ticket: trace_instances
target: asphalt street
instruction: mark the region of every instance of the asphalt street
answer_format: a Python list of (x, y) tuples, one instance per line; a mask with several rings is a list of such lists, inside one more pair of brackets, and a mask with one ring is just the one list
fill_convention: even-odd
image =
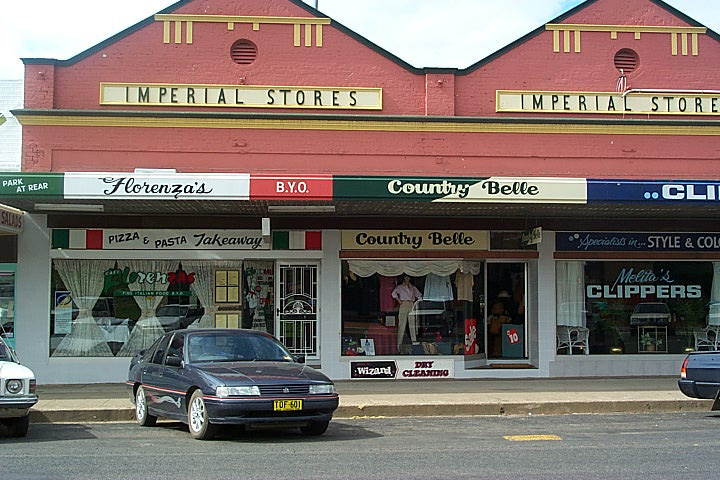
[(16, 480), (35, 479), (231, 479), (496, 479), (702, 479), (719, 478), (720, 415), (704, 412), (674, 414), (450, 417), (398, 418), (363, 418), (334, 420), (325, 436), (312, 438), (302, 436), (296, 429), (244, 432), (236, 428), (224, 428), (216, 440), (203, 442), (192, 439), (183, 424), (164, 423), (152, 428), (143, 428), (127, 423), (65, 424), (34, 424), (26, 439), (0, 438), (0, 478)]

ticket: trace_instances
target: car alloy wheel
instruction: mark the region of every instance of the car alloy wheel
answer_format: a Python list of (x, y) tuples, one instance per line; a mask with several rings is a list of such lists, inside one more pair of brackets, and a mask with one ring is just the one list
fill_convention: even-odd
[(135, 410), (137, 423), (141, 426), (152, 426), (156, 423), (157, 417), (149, 414), (148, 412), (147, 401), (144, 391), (144, 387), (139, 386), (136, 392), (135, 401), (136, 406)]
[(212, 438), (215, 432), (215, 426), (210, 423), (209, 420), (207, 410), (201, 390), (196, 390), (191, 397), (190, 404), (188, 411), (188, 424), (190, 433), (194, 438), (204, 440)]

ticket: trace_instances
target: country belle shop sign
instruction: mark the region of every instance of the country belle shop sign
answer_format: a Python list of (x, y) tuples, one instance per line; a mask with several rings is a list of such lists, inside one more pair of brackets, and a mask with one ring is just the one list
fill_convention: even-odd
[(439, 250), (488, 250), (489, 246), (488, 231), (460, 230), (342, 230), (342, 250), (411, 250), (416, 251)]

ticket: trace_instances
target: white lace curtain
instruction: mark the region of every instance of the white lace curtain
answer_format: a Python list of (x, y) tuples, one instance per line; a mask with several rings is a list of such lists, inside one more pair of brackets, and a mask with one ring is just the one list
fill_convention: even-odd
[(369, 277), (376, 273), (385, 276), (398, 276), (404, 274), (417, 277), (427, 275), (431, 273), (441, 276), (448, 276), (458, 271), (475, 275), (479, 274), (482, 269), (482, 262), (458, 259), (456, 260), (394, 260), (388, 261), (366, 260), (348, 260), (349, 268), (352, 272), (361, 277)]
[[(165, 332), (156, 315), (156, 310), (164, 297), (160, 295), (133, 296), (141, 310), (141, 314), (132, 331), (129, 339), (118, 352), (118, 356), (132, 356), (138, 351), (149, 347)], [(179, 263), (177, 260), (128, 260), (127, 264), (132, 272), (140, 272), (165, 274), (175, 271)], [(169, 284), (147, 284), (136, 281), (128, 285), (131, 291), (156, 290), (166, 291)]]
[(93, 317), (92, 310), (102, 292), (104, 284), (104, 273), (113, 266), (113, 260), (87, 260), (57, 259), (55, 263), (55, 267), (78, 308), (78, 314), (72, 326), (71, 332), (62, 339), (52, 355), (56, 357), (89, 357), (114, 356), (100, 328)]
[(708, 321), (708, 325), (716, 326), (720, 326), (720, 262), (713, 262), (713, 275), (709, 310)]
[(557, 283), (557, 325), (565, 326), (586, 327), (585, 293), (584, 270), (585, 263), (581, 261), (558, 261), (556, 265)]
[(193, 260), (184, 262), (184, 266), (187, 272), (195, 272), (195, 280), (191, 287), (197, 296), (204, 308), (204, 313), (197, 325), (198, 328), (210, 328), (214, 327), (214, 317), (217, 309), (214, 305), (214, 292), (215, 270), (220, 269), (241, 269), (241, 263), (237, 261), (201, 261)]

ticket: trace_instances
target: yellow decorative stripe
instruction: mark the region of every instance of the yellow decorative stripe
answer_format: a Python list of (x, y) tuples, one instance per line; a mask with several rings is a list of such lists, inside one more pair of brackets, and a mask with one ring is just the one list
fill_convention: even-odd
[(512, 436), (504, 436), (503, 439), (510, 441), (560, 441), (563, 439), (556, 435), (514, 435)]
[(225, 23), (230, 31), (234, 30), (236, 23), (243, 23), (252, 24), (253, 31), (258, 31), (261, 24), (282, 24), (293, 25), (293, 46), (301, 46), (301, 26), (305, 25), (305, 47), (311, 47), (313, 42), (312, 31), (312, 25), (316, 26), (315, 46), (322, 47), (322, 25), (330, 25), (332, 20), (328, 18), (306, 17), (273, 17), (251, 16), (205, 15), (173, 14), (156, 14), (154, 20), (164, 22), (163, 39), (164, 43), (170, 43), (170, 23), (175, 21), (175, 43), (181, 43), (181, 26), (183, 22), (187, 23), (187, 44), (192, 43), (192, 35), (191, 31), (193, 22), (218, 23)]
[(190, 21), (186, 23), (186, 43), (188, 44), (192, 44), (193, 42), (193, 22)]
[(234, 22), (240, 23), (277, 24), (324, 24), (328, 25), (332, 22), (330, 18), (307, 17), (291, 17), (237, 16), (215, 15), (167, 14), (155, 14), (155, 21), (184, 21), (203, 22), (226, 23)]
[(574, 43), (575, 53), (580, 53), (581, 51), (581, 36), (579, 31), (575, 31), (574, 34)]
[(609, 32), (611, 40), (617, 40), (618, 32), (633, 33), (635, 40), (641, 40), (641, 33), (656, 33), (671, 34), (671, 55), (678, 55), (678, 45), (677, 34), (681, 35), (681, 55), (688, 55), (688, 35), (691, 36), (692, 55), (699, 56), (699, 49), (697, 35), (706, 33), (707, 29), (703, 27), (650, 26), (634, 25), (602, 25), (580, 24), (546, 24), (546, 30), (553, 32), (553, 52), (560, 53), (560, 39), (559, 32), (564, 32), (564, 52), (570, 52), (569, 39), (570, 31), (575, 33), (575, 52), (579, 52), (580, 32)]
[(664, 26), (617, 25), (602, 25), (580, 24), (546, 24), (546, 30), (553, 31), (563, 31), (567, 30), (572, 31), (616, 32), (628, 32), (633, 33), (637, 32), (646, 33), (696, 33), (703, 34), (707, 32), (706, 27), (686, 27)]
[(692, 125), (633, 125), (601, 124), (561, 124), (485, 123), (463, 122), (416, 122), (376, 120), (351, 121), (347, 120), (282, 119), (221, 118), (117, 117), (34, 115), (17, 114), (16, 118), (24, 126), (134, 127), (157, 128), (208, 128), (288, 130), (367, 131), (401, 132), (482, 133), (557, 134), (632, 135), (720, 136), (720, 126)]

